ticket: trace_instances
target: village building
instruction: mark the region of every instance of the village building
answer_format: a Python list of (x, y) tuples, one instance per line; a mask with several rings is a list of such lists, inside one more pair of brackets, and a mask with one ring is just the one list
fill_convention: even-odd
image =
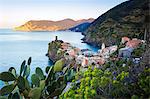
[(131, 53), (132, 53), (134, 49), (131, 47), (127, 47), (119, 49), (119, 56), (118, 54), (119, 57), (130, 58), (131, 57)]
[[(101, 48), (97, 53), (93, 53), (91, 50), (87, 49), (80, 49), (71, 45), (70, 43), (64, 42), (61, 44), (61, 49), (59, 49), (65, 52), (64, 55), (65, 59), (70, 60), (71, 60), (75, 59), (76, 65), (79, 65), (83, 67), (86, 67), (93, 64), (98, 67), (106, 63), (107, 59), (110, 58), (110, 55), (117, 51), (119, 46), (115, 45), (109, 47), (105, 47), (105, 45), (103, 42)], [(136, 48), (143, 42), (145, 41), (139, 40), (135, 38), (131, 40), (127, 37), (123, 37), (121, 41), (121, 43), (127, 45), (123, 48), (119, 49), (119, 55), (117, 56), (127, 58), (131, 57), (131, 54), (135, 48)], [(134, 60), (135, 63), (138, 63), (139, 61), (139, 59)]]
[[(128, 42), (124, 45), (126, 45), (125, 48), (123, 48), (119, 49), (119, 56), (118, 54), (119, 57), (130, 58), (131, 56), (131, 54), (135, 48), (137, 48), (141, 43), (145, 43), (144, 42), (143, 40), (136, 39), (138, 38), (133, 38), (132, 40), (126, 41)], [(123, 36), (122, 40), (124, 38)]]
[(124, 44), (129, 41), (130, 41), (130, 38), (126, 37), (122, 37), (121, 42), (123, 44)]
[(110, 55), (114, 53), (116, 50), (117, 52), (118, 46), (116, 45), (108, 47), (98, 50), (99, 55), (104, 58), (106, 59), (110, 57)]

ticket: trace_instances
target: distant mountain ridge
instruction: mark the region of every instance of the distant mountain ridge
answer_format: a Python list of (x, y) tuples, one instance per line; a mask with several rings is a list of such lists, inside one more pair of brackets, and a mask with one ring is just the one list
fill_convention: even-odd
[(62, 20), (57, 21), (45, 20), (31, 20), (25, 23), (25, 24), (15, 28), (15, 30), (22, 31), (53, 31), (66, 30), (70, 28), (85, 22), (93, 22), (94, 20), (93, 18), (85, 19), (78, 20), (76, 21), (72, 19), (68, 19), (70, 18)]
[(118, 41), (120, 40), (122, 36), (127, 36), (131, 38), (135, 38), (144, 39), (144, 34), (146, 30), (147, 32), (149, 28), (150, 30), (150, 1), (148, 0), (129, 0), (120, 4), (109, 10), (105, 13), (100, 16), (96, 19), (95, 19), (84, 33), (82, 33), (86, 36), (83, 38), (84, 42), (97, 46), (101, 46), (102, 43), (104, 43), (108, 46), (119, 43)]

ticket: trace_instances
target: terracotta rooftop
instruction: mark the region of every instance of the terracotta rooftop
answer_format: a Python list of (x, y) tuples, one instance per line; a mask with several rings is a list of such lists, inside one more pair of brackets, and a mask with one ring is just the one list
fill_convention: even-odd
[(122, 37), (122, 41), (120, 42), (124, 43), (130, 41), (130, 38), (126, 37)]
[(135, 39), (131, 39), (133, 40), (128, 41), (126, 44), (127, 47), (131, 47), (134, 48), (138, 47), (141, 43), (141, 40)]

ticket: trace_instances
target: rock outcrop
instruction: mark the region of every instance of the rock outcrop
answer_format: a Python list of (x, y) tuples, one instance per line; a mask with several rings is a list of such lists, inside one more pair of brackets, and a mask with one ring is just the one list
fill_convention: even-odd
[[(61, 48), (61, 43), (62, 45), (63, 41), (59, 40), (56, 39), (56, 40), (49, 43), (48, 46), (48, 51), (46, 55), (50, 58), (49, 59), (55, 63), (55, 62), (64, 57), (64, 52), (63, 51), (59, 51), (59, 48)], [(56, 38), (57, 38), (57, 37), (56, 36)]]

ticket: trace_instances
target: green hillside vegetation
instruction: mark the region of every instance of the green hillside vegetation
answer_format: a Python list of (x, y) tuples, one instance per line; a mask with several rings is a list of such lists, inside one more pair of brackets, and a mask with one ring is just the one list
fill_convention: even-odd
[(85, 33), (84, 41), (90, 44), (92, 44), (98, 46), (99, 46), (104, 42), (107, 46), (112, 45), (118, 43), (118, 42), (123, 36), (127, 36), (131, 38), (135, 38), (144, 39), (144, 34), (148, 27), (150, 22), (149, 17), (150, 19), (149, 10), (149, 1), (147, 0), (131, 0), (124, 2), (111, 9), (96, 19), (85, 32), (84, 35)]

